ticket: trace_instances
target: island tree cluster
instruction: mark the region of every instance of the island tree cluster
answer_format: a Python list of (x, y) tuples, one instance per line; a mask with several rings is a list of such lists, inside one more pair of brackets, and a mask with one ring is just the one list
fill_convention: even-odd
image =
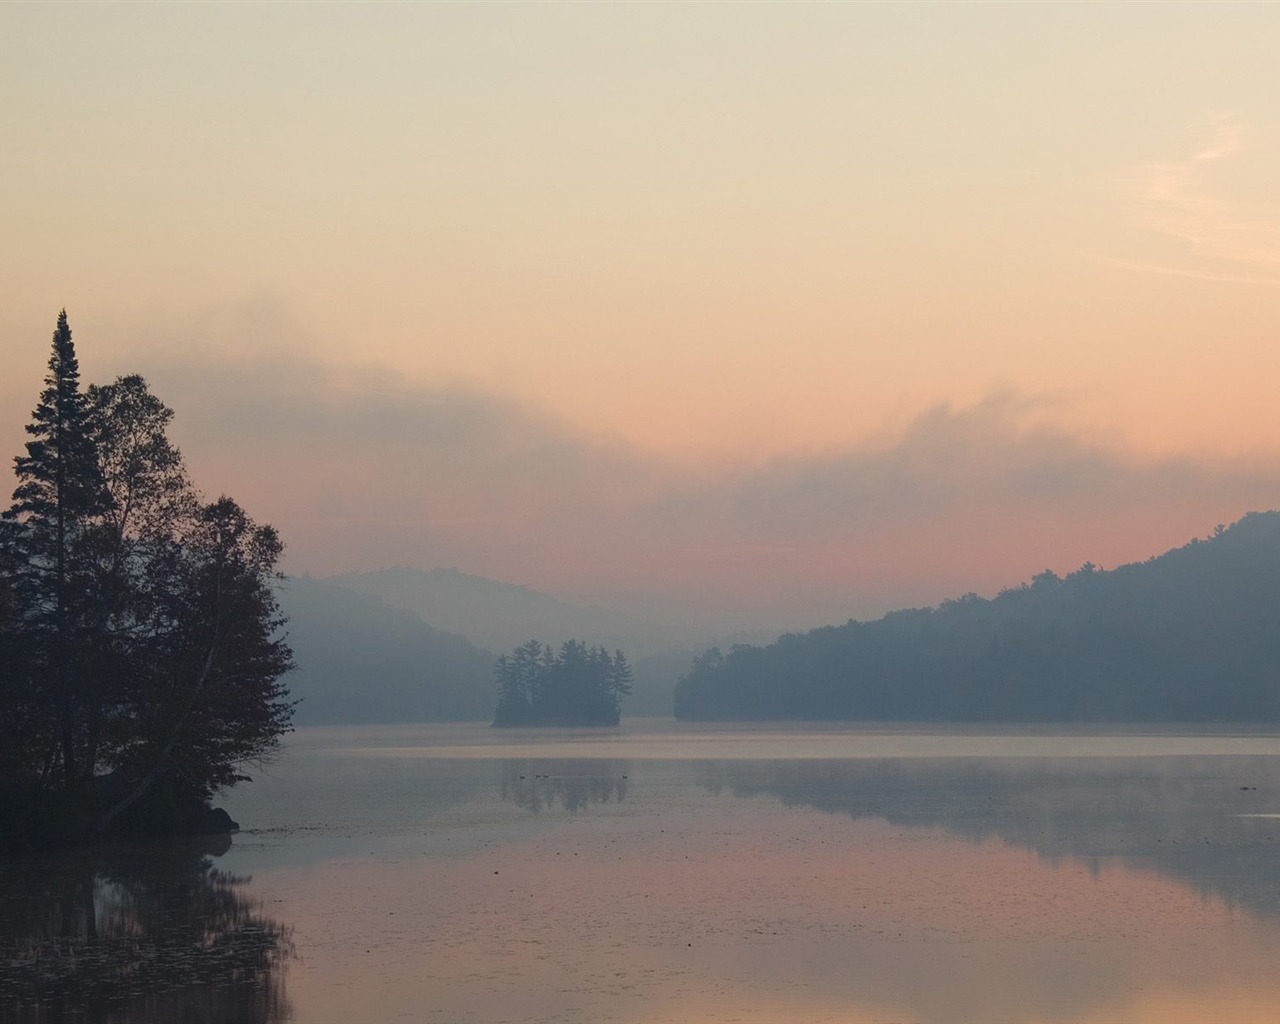
[(81, 390), (76, 354), (65, 312), (58, 319), (45, 385), (27, 430), (26, 454), (15, 459), (18, 485), (0, 521), (0, 846), (79, 839), (116, 831), (168, 831), (188, 825), (216, 790), (242, 779), (242, 765), (265, 754), (288, 727), (292, 707), (280, 678), (292, 665), (273, 591), (282, 547), (274, 528), (255, 524), (231, 498), (204, 501), (188, 478), (181, 455), (165, 434), (173, 414), (137, 375)]
[(576, 640), (567, 641), (557, 648), (531, 640), (499, 658), (495, 670), (498, 687), (498, 702), (494, 722), (498, 726), (547, 725), (618, 725), (622, 700), (630, 693), (632, 672), (624, 653), (619, 649), (611, 656), (602, 646), (590, 647)]

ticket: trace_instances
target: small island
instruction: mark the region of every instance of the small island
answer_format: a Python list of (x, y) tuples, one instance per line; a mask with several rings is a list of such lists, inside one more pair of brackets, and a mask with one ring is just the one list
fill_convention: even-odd
[(632, 671), (623, 651), (617, 649), (611, 656), (602, 646), (590, 647), (576, 640), (567, 640), (558, 649), (531, 639), (499, 658), (495, 670), (498, 687), (498, 702), (493, 725), (499, 727), (536, 726), (614, 726), (619, 725), (621, 702), (629, 694)]

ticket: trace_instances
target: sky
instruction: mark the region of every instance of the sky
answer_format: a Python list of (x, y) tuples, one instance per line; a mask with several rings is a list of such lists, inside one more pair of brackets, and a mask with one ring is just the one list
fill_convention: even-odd
[(1037, 572), (1142, 560), (1280, 500), (1280, 199), (1280, 80), (1274, 62), (1280, 7), (1266, 4), (8, 4), (0, 8), (0, 438), (14, 455), (40, 387), (57, 310), (67, 308), (87, 382), (137, 371), (176, 412), (173, 433), (205, 493), (228, 493), (284, 535), (288, 571), (320, 574), (396, 565), (451, 566), (576, 600), (795, 629), (1018, 584)]

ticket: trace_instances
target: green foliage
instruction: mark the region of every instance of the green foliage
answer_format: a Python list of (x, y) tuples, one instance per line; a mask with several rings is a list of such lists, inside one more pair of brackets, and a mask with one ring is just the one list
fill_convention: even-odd
[(934, 608), (900, 611), (873, 622), (856, 622), (783, 637), (767, 647), (736, 647), (726, 655), (715, 649), (698, 658), (676, 689), (675, 714), (682, 719), (966, 720), (971, 721), (1280, 721), (1280, 512), (1252, 513), (1231, 527), (1145, 563), (1103, 572), (1090, 563), (1063, 579), (1048, 571), (988, 601), (970, 594)]
[(27, 455), (16, 460), (18, 486), (0, 524), (0, 819), (0, 845), (51, 833), (70, 839), (110, 830), (117, 817), (152, 792), (202, 800), (242, 777), (239, 766), (266, 753), (287, 728), (292, 706), (279, 679), (292, 663), (273, 591), (282, 544), (272, 527), (255, 525), (229, 497), (206, 504), (188, 480), (180, 454), (165, 435), (173, 413), (134, 375), (80, 393), (74, 348), (64, 312), (59, 318), (46, 386), (29, 427)]
[(602, 647), (589, 647), (575, 640), (565, 641), (559, 649), (531, 640), (499, 658), (495, 671), (498, 687), (498, 702), (494, 724), (500, 726), (535, 725), (618, 725), (622, 700), (630, 693), (631, 670), (623, 651), (617, 650), (612, 656)]

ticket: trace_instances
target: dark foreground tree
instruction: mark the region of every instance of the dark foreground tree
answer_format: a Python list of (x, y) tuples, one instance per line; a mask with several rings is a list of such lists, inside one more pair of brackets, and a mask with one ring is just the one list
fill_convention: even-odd
[(273, 590), (282, 546), (273, 528), (255, 525), (230, 498), (204, 503), (187, 477), (180, 455), (165, 434), (173, 413), (134, 375), (80, 394), (74, 349), (64, 313), (55, 332), (49, 379), (33, 418), (27, 456), (15, 460), (19, 485), (0, 529), (0, 846), (79, 839), (111, 831), (175, 831), (189, 824), (217, 789), (244, 778), (241, 766), (268, 753), (288, 726), (292, 706), (279, 679), (292, 664)]
[(50, 738), (59, 745), (56, 754), (66, 786), (81, 782), (85, 767), (75, 731), (85, 684), (83, 669), (76, 656), (82, 649), (87, 617), (89, 584), (83, 553), (88, 525), (107, 505), (91, 437), (85, 395), (80, 391), (78, 362), (65, 309), (58, 316), (44, 387), (26, 430), (32, 439), (26, 443), (27, 454), (14, 459), (18, 485), (6, 517), (4, 570), (16, 609), (11, 620), (21, 619), (29, 668), (19, 700), (25, 716), (42, 708)]
[(293, 706), (280, 679), (291, 666), (291, 652), (279, 635), (283, 622), (278, 611), (273, 586), (282, 546), (273, 528), (255, 525), (233, 500), (226, 498), (196, 508), (171, 552), (170, 574), (156, 592), (147, 595), (151, 619), (143, 633), (144, 641), (121, 659), (132, 677), (113, 716), (106, 746), (121, 795), (102, 815), (98, 828), (104, 829), (160, 781), (205, 801), (218, 789), (248, 779), (240, 766), (267, 752), (287, 729)]
[(493, 725), (502, 726), (537, 725), (617, 725), (620, 719), (621, 702), (630, 692), (631, 671), (625, 655), (619, 650), (611, 657), (603, 647), (588, 648), (583, 642), (568, 640), (558, 650), (531, 640), (499, 659), (495, 672), (498, 685), (498, 704)]

